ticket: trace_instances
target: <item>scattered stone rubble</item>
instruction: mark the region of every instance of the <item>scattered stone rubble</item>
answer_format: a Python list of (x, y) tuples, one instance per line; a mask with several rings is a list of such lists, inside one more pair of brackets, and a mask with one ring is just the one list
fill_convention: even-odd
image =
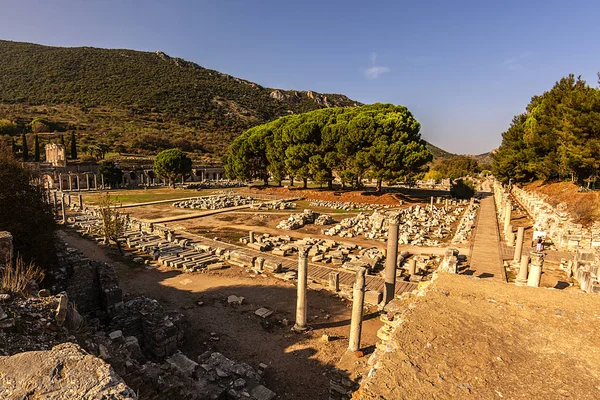
[(222, 209), (232, 207), (252, 204), (255, 200), (250, 197), (244, 197), (237, 195), (217, 195), (213, 196), (200, 197), (192, 199), (179, 201), (173, 203), (173, 206), (181, 208), (198, 209), (209, 210)]
[[(433, 206), (424, 207), (419, 205), (396, 211), (400, 215), (399, 236), (399, 244), (423, 246), (438, 246), (449, 238), (452, 231), (452, 226), (465, 211), (468, 215), (463, 217), (453, 238), (459, 243), (467, 239), (474, 225), (473, 221), (478, 207), (474, 201), (470, 203), (464, 200), (446, 200), (446, 205), (441, 207)], [(360, 213), (355, 216), (344, 219), (334, 226), (324, 232), (324, 235), (346, 237), (353, 237), (362, 235), (370, 239), (385, 241), (387, 237), (388, 227), (387, 219), (392, 212), (384, 212), (376, 211), (371, 214)]]
[(386, 205), (381, 205), (365, 203), (345, 202), (339, 202), (320, 200), (312, 200), (309, 205), (312, 207), (316, 207), (329, 208), (337, 210), (352, 211), (372, 211), (376, 209), (389, 208), (392, 206)]
[(307, 224), (314, 224), (315, 220), (319, 215), (319, 214), (309, 209), (305, 209), (302, 213), (292, 214), (287, 219), (280, 222), (277, 226), (278, 229), (291, 230), (295, 230), (300, 228)]
[(334, 223), (334, 219), (331, 216), (324, 214), (320, 215), (319, 215), (314, 222), (315, 225), (330, 225)]
[(278, 210), (293, 209), (297, 207), (296, 203), (290, 201), (284, 200), (275, 200), (277, 201), (263, 202), (256, 202), (251, 205), (251, 209), (260, 210)]
[[(0, 357), (0, 379), (3, 389), (10, 390), (19, 398), (34, 395), (36, 390), (54, 390), (57, 394), (69, 389), (69, 394), (59, 398), (95, 398), (134, 399), (136, 394), (123, 383), (120, 376), (145, 399), (190, 399), (247, 398), (253, 400), (271, 400), (277, 395), (261, 384), (266, 367), (263, 363), (255, 370), (246, 364), (237, 364), (218, 353), (205, 353), (196, 364), (178, 350), (184, 338), (184, 316), (177, 311), (165, 311), (157, 301), (143, 296), (124, 301), (111, 265), (88, 260), (75, 250), (59, 243), (59, 271), (55, 288), (66, 288), (71, 294), (72, 298), (64, 292), (53, 296), (48, 289), (39, 290), (38, 297), (23, 298), (9, 294), (0, 294), (0, 351), (9, 357)], [(32, 363), (39, 367), (10, 375), (4, 373)], [(78, 342), (90, 355), (73, 343), (59, 344), (67, 341)], [(26, 394), (20, 393), (24, 387), (28, 390)], [(84, 285), (89, 293), (84, 293)]]

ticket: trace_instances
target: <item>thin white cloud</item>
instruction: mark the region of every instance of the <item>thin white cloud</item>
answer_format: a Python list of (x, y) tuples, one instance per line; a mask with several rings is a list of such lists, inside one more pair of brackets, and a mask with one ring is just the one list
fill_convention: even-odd
[(380, 66), (376, 66), (377, 54), (378, 53), (371, 53), (371, 62), (372, 66), (368, 68), (364, 71), (366, 78), (370, 80), (375, 79), (377, 79), (381, 74), (386, 73), (390, 71), (389, 67)]
[(390, 71), (390, 68), (386, 67), (380, 67), (374, 66), (365, 70), (365, 76), (369, 79), (374, 79), (378, 78), (381, 74), (386, 73)]
[(501, 65), (505, 66), (508, 70), (513, 71), (519, 70), (524, 68), (524, 64), (526, 60), (532, 57), (533, 53), (529, 51), (528, 51), (516, 57), (505, 60)]

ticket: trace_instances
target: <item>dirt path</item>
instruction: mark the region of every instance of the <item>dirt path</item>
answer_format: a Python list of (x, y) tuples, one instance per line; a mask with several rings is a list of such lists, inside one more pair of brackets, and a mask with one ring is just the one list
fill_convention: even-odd
[[(92, 242), (82, 238), (73, 232), (67, 231), (64, 235), (69, 245), (83, 251), (86, 257), (112, 263), (116, 267), (121, 285), (127, 296), (144, 295), (157, 299), (167, 308), (176, 309), (187, 317), (186, 343), (182, 351), (193, 359), (208, 349), (221, 352), (232, 359), (245, 362), (255, 367), (261, 362), (270, 365), (266, 377), (266, 386), (277, 392), (281, 399), (328, 399), (329, 371), (344, 354), (348, 344), (351, 304), (326, 291), (308, 290), (308, 313), (309, 325), (314, 329), (304, 334), (292, 333), (285, 320), (292, 324), (295, 316), (296, 287), (291, 283), (262, 275), (254, 276), (239, 268), (232, 268), (211, 273), (184, 274), (179, 271), (163, 268), (152, 270), (141, 268), (131, 268), (122, 262), (116, 261), (110, 252)], [(377, 341), (376, 332), (382, 326), (376, 313), (367, 313), (363, 327), (362, 344), (367, 356), (357, 360), (356, 369), (366, 369), (366, 359)], [(259, 307), (267, 307), (275, 312), (266, 320), (253, 314)], [(241, 306), (227, 305), (227, 297), (232, 294), (246, 298)], [(331, 341), (323, 341), (322, 335), (328, 335)]]

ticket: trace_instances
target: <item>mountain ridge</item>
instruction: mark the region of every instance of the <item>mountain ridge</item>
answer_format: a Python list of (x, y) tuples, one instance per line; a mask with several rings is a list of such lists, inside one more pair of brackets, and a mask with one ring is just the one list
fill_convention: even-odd
[[(205, 153), (220, 156), (234, 137), (250, 127), (293, 113), (299, 113), (327, 107), (351, 107), (363, 104), (342, 94), (321, 93), (310, 90), (288, 90), (264, 87), (257, 83), (204, 67), (196, 63), (171, 56), (160, 50), (152, 52), (124, 49), (106, 49), (88, 46), (72, 47), (47, 46), (31, 43), (0, 40), (0, 119), (5, 118), (16, 122), (20, 131), (29, 129), (29, 123), (36, 118), (46, 118), (55, 129), (77, 131), (81, 139), (77, 141), (87, 149), (99, 142), (108, 143), (120, 152), (154, 152), (166, 147), (180, 147), (187, 151)], [(431, 144), (430, 150), (439, 158), (453, 155)]]

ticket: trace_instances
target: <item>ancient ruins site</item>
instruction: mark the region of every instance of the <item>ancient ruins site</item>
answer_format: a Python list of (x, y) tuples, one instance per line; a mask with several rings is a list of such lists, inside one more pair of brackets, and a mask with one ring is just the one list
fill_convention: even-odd
[(2, 6), (0, 29), (0, 400), (227, 400), (600, 399), (600, 76), (593, 38), (598, 36), (599, 3), (417, 2), (238, 1), (194, 2), (35, 2), (23, 0)]

